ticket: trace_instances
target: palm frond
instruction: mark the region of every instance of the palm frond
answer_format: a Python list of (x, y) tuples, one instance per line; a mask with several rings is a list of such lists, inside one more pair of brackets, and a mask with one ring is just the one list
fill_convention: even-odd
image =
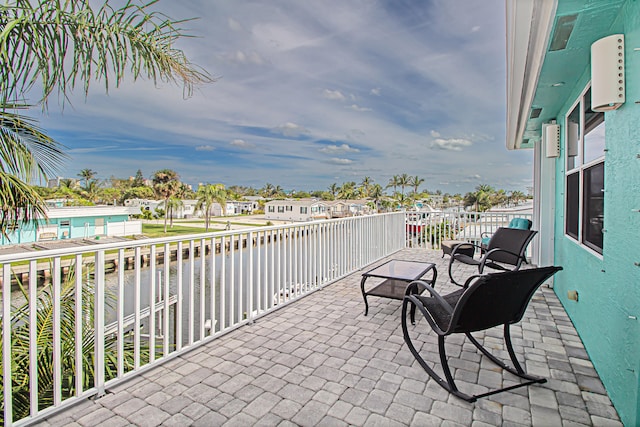
[(129, 1), (122, 7), (115, 9), (107, 1), (97, 10), (92, 9), (87, 0), (70, 0), (63, 2), (39, 1), (16, 0), (0, 7), (0, 19), (4, 28), (0, 35), (0, 56), (7, 66), (0, 68), (0, 99), (20, 99), (39, 82), (42, 87), (41, 101), (44, 107), (48, 98), (56, 90), (62, 98), (66, 98), (71, 90), (78, 84), (82, 84), (84, 92), (88, 93), (91, 80), (102, 81), (107, 92), (111, 84), (120, 85), (128, 70), (134, 80), (143, 77), (155, 82), (168, 82), (182, 85), (186, 96), (191, 95), (195, 85), (216, 80), (204, 70), (189, 61), (184, 52), (173, 46), (179, 38), (190, 37), (180, 26), (189, 20), (172, 20), (163, 14), (149, 10), (156, 0), (140, 5)]

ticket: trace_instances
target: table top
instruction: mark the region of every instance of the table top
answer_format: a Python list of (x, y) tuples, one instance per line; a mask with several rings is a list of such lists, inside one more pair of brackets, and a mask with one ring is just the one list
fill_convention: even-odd
[(435, 267), (434, 263), (419, 262), (413, 261), (391, 260), (373, 269), (363, 273), (363, 277), (376, 277), (411, 281), (419, 279), (428, 271)]

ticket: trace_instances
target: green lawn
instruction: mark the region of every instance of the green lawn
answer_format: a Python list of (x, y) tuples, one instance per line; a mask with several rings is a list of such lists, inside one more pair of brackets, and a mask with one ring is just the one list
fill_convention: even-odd
[[(164, 224), (162, 223), (157, 224), (143, 223), (142, 226), (142, 234), (150, 238), (161, 237), (166, 237), (179, 235), (203, 233), (205, 232), (205, 228), (189, 227), (181, 226), (176, 224), (172, 227), (167, 226), (167, 233), (164, 232)], [(214, 228), (210, 227), (208, 232), (223, 231), (223, 228)]]

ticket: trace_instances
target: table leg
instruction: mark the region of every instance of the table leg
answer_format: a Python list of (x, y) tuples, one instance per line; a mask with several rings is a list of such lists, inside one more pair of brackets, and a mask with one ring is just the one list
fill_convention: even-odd
[(361, 290), (363, 297), (365, 305), (365, 311), (364, 316), (367, 316), (368, 312), (368, 307), (367, 296), (365, 292), (364, 287), (365, 282), (368, 277), (364, 275), (361, 281)]

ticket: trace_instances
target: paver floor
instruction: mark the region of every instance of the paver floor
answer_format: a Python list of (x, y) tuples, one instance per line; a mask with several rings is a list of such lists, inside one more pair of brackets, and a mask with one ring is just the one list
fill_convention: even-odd
[[(619, 418), (602, 385), (572, 324), (552, 290), (544, 286), (534, 295), (523, 321), (511, 328), (514, 346), (527, 372), (547, 377), (549, 382), (494, 395), (470, 404), (449, 394), (423, 371), (404, 344), (400, 323), (401, 301), (369, 297), (369, 315), (365, 317), (360, 287), (361, 272), (356, 272), (318, 291), (196, 349), (109, 390), (106, 396), (80, 403), (40, 423), (53, 426), (253, 426), (404, 426), (506, 425), (517, 426), (578, 426), (585, 425), (620, 426)], [(446, 340), (454, 376), (461, 389), (474, 392), (514, 383), (515, 377), (492, 364), (462, 335)], [(457, 288), (447, 281), (448, 257), (442, 259), (439, 252), (414, 249), (406, 249), (367, 268), (380, 264), (388, 259), (400, 259), (436, 262), (439, 274), (436, 289), (444, 293)], [(439, 367), (436, 337), (423, 319), (411, 328), (427, 360)], [(474, 335), (488, 347), (500, 352), (503, 348), (501, 327)], [(457, 263), (456, 277), (474, 274), (475, 270)]]

